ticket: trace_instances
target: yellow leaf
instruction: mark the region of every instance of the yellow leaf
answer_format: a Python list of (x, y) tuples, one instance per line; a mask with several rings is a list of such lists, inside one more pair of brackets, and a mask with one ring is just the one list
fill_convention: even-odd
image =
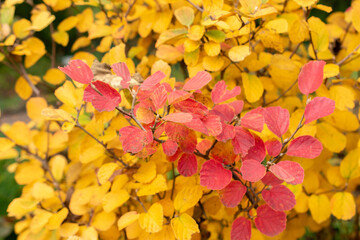
[(98, 233), (94, 227), (88, 227), (82, 232), (81, 237), (81, 239), (84, 240), (97, 240), (99, 239), (98, 234)]
[(304, 193), (300, 193), (298, 197), (296, 199), (296, 204), (294, 208), (296, 212), (300, 213), (304, 213), (308, 211), (308, 201), (309, 197)]
[[(33, 93), (32, 89), (24, 77), (20, 76), (17, 80), (15, 84), (15, 91), (19, 96), (21, 98), (24, 100), (28, 99), (32, 94)], [(36, 76), (28, 75), (30, 80), (34, 85), (36, 84), (41, 80)]]
[(201, 199), (203, 192), (202, 193), (202, 188), (198, 185), (194, 186), (186, 186), (182, 188), (180, 192), (178, 192), (175, 198), (174, 203), (174, 208), (181, 213), (196, 205), (199, 200)]
[(126, 234), (129, 239), (134, 239), (138, 237), (139, 237), (139, 235), (143, 232), (140, 226), (138, 221), (134, 221), (133, 223), (126, 227)]
[(181, 240), (191, 240), (191, 236), (195, 233), (200, 233), (199, 228), (197, 224), (193, 218), (186, 213), (184, 213), (177, 217), (172, 219), (171, 222), (171, 226), (174, 232), (176, 239)]
[[(184, 56), (184, 60), (187, 65), (190, 66), (194, 66), (198, 63), (200, 50), (198, 49), (200, 48), (196, 49), (195, 51), (191, 52), (185, 52)], [(163, 47), (162, 45), (161, 47)]]
[(254, 102), (258, 101), (261, 97), (263, 93), (264, 89), (261, 81), (257, 76), (252, 74), (242, 73), (242, 77), (243, 85), (245, 93), (246, 99), (250, 102)]
[(162, 229), (163, 225), (163, 208), (161, 204), (159, 203), (154, 203), (149, 209), (146, 213), (141, 213), (139, 217), (139, 223), (141, 228), (150, 233), (154, 233), (158, 232)]
[(351, 17), (352, 23), (354, 27), (357, 31), (358, 32), (360, 32), (360, 17), (359, 19), (360, 13), (360, 2), (358, 1), (353, 1), (352, 7), (351, 10)]
[(324, 67), (324, 79), (327, 78), (334, 77), (338, 75), (339, 73), (339, 66), (335, 64), (326, 64)]
[(112, 191), (108, 193), (103, 197), (102, 202), (103, 208), (105, 212), (110, 212), (124, 204), (129, 198), (130, 197), (127, 191), (123, 189), (122, 189), (118, 191)]
[(318, 4), (313, 7), (319, 10), (323, 11), (327, 13), (331, 13), (333, 9), (332, 8), (332, 7), (326, 5), (320, 4)]
[(271, 60), (271, 64), (269, 69), (269, 73), (271, 76), (274, 84), (280, 88), (284, 90), (290, 87), (297, 78), (300, 70), (299, 66), (295, 64), (292, 60), (287, 57), (283, 55), (277, 54), (276, 54), (272, 56)]
[(325, 221), (329, 218), (331, 214), (330, 209), (330, 202), (328, 198), (325, 194), (317, 195), (314, 194), (310, 196), (309, 201), (309, 208), (312, 216), (315, 222), (317, 222), (319, 224)]
[(156, 176), (156, 166), (155, 162), (151, 161), (150, 161), (142, 164), (140, 168), (138, 169), (137, 173), (134, 174), (133, 177), (135, 180), (141, 183), (148, 183), (152, 181)]
[(140, 19), (140, 23), (138, 29), (139, 34), (142, 38), (146, 38), (150, 33), (155, 23), (155, 21), (157, 13), (155, 11), (149, 10), (151, 11), (147, 11), (146, 14), (143, 14)]
[(125, 46), (124, 44), (120, 44), (110, 49), (109, 54), (109, 64), (111, 65), (115, 63), (121, 62), (125, 62), (126, 58), (125, 51)]
[(88, 38), (90, 39), (94, 39), (111, 35), (112, 31), (112, 30), (111, 26), (99, 24), (93, 24), (91, 28), (88, 31)]
[(356, 207), (354, 198), (352, 194), (348, 192), (337, 192), (332, 196), (331, 201), (331, 213), (337, 218), (341, 220), (348, 220), (352, 218), (355, 215)]
[(17, 144), (22, 145), (27, 145), (30, 143), (31, 139), (31, 132), (27, 124), (23, 122), (19, 121), (17, 121), (8, 129), (5, 132), (6, 135)]
[(55, 20), (55, 16), (53, 15), (51, 15), (51, 13), (47, 11), (41, 11), (31, 16), (31, 18), (32, 24), (31, 29), (35, 31), (40, 31), (42, 30)]
[(86, 47), (87, 46), (91, 44), (91, 40), (87, 37), (81, 37), (77, 39), (73, 44), (71, 50), (73, 52), (79, 49), (80, 48)]
[(55, 42), (65, 47), (65, 45), (66, 47), (69, 41), (69, 36), (67, 32), (59, 31), (52, 33), (52, 38), (53, 38)]
[(61, 224), (67, 217), (69, 212), (67, 208), (62, 208), (61, 210), (51, 216), (47, 225), (47, 228), (50, 230), (55, 230), (59, 228)]
[(60, 236), (66, 238), (76, 234), (77, 233), (79, 229), (79, 225), (76, 223), (72, 223), (66, 222), (61, 225), (59, 230), (60, 234)]
[(15, 175), (15, 179), (18, 184), (23, 185), (29, 184), (33, 182), (42, 178), (44, 174), (44, 170), (37, 164), (30, 162), (26, 162), (21, 164), (17, 167)]
[(297, 4), (303, 7), (309, 7), (313, 5), (317, 2), (319, 1), (317, 0), (294, 0)]
[(228, 54), (230, 59), (235, 62), (239, 62), (245, 59), (245, 57), (249, 56), (250, 54), (250, 50), (248, 45), (242, 45), (240, 46), (235, 46), (230, 49)]
[(161, 33), (166, 30), (169, 26), (171, 22), (173, 16), (173, 12), (170, 10), (164, 10), (164, 8), (161, 12), (157, 12), (156, 19), (156, 20), (153, 27), (153, 31), (157, 33)]
[(74, 121), (70, 114), (61, 109), (58, 109), (46, 108), (42, 110), (41, 114), (47, 118), (47, 120), (64, 121), (72, 122)]
[(62, 83), (66, 80), (66, 76), (63, 72), (56, 68), (49, 68), (46, 73), (43, 77), (44, 80), (49, 83), (54, 85), (58, 85)]
[(100, 44), (96, 47), (96, 49), (97, 51), (103, 53), (109, 51), (113, 40), (112, 36), (107, 36), (101, 39)]
[(342, 161), (341, 160), (340, 167), (340, 172), (343, 178), (344, 177), (346, 179), (352, 179), (360, 176), (360, 156), (359, 149), (355, 149), (351, 151), (350, 151)]
[(65, 168), (67, 165), (67, 159), (62, 155), (56, 155), (52, 157), (49, 162), (50, 170), (57, 181), (60, 181), (63, 177)]
[(188, 38), (192, 40), (197, 41), (201, 39), (205, 32), (205, 30), (204, 26), (198, 25), (192, 25), (190, 29), (188, 34)]
[(3, 152), (8, 150), (12, 148), (15, 144), (11, 141), (9, 139), (0, 137), (0, 152)]
[(97, 173), (98, 180), (100, 184), (104, 184), (112, 175), (117, 168), (119, 167), (118, 164), (114, 163), (115, 162), (110, 162), (105, 164), (100, 167)]
[(39, 232), (43, 229), (48, 222), (50, 218), (53, 214), (52, 213), (45, 210), (40, 209), (36, 209), (34, 215), (35, 215), (32, 219), (30, 225), (30, 232), (34, 233), (38, 233)]
[(91, 8), (86, 8), (86, 9), (81, 12), (81, 13), (77, 15), (78, 21), (75, 25), (78, 31), (81, 33), (88, 31), (92, 25), (94, 20), (93, 13), (93, 12)]
[(166, 180), (163, 175), (159, 174), (158, 174), (154, 180), (151, 183), (142, 185), (138, 192), (137, 193), (138, 196), (142, 196), (153, 195), (159, 192), (168, 190), (167, 189), (167, 187)]
[(81, 104), (83, 95), (83, 90), (79, 88), (75, 88), (71, 81), (66, 81), (62, 86), (56, 89), (54, 93), (57, 98), (66, 105), (70, 106), (71, 107), (75, 107)]
[(22, 217), (26, 214), (36, 209), (36, 207), (38, 202), (30, 199), (18, 198), (14, 198), (7, 208), (8, 216), (12, 217), (16, 217), (18, 219)]
[(120, 217), (117, 223), (118, 227), (119, 232), (120, 231), (131, 224), (135, 222), (139, 218), (139, 214), (135, 211), (129, 211), (131, 212), (127, 212)]
[(308, 19), (308, 21), (311, 32), (312, 39), (316, 50), (320, 52), (327, 50), (329, 45), (329, 34), (327, 29), (325, 23), (320, 20), (320, 19), (316, 17), (312, 17)]
[(222, 57), (218, 56), (210, 57), (212, 56), (205, 56), (203, 59), (203, 66), (206, 70), (211, 71), (218, 71), (223, 67), (224, 61)]
[(345, 180), (341, 175), (340, 171), (340, 167), (338, 166), (329, 166), (326, 171), (326, 177), (330, 184), (336, 187), (340, 187), (345, 184)]
[(342, 110), (347, 110), (349, 107), (350, 109), (354, 108), (354, 98), (355, 100), (354, 92), (352, 89), (346, 86), (338, 85), (334, 86), (333, 85), (330, 89), (330, 97), (335, 101), (335, 105), (337, 109)]
[(216, 11), (217, 10), (221, 10), (223, 7), (224, 1), (222, 0), (204, 0), (202, 1), (203, 3), (204, 11), (208, 13), (211, 13)]
[(345, 110), (347, 111), (343, 111), (335, 110), (331, 115), (325, 118), (325, 120), (334, 126), (341, 130), (350, 132), (352, 131), (356, 131), (359, 127), (359, 122), (356, 116), (352, 112)]
[(31, 22), (28, 20), (24, 18), (21, 19), (17, 21), (13, 24), (13, 31), (16, 37), (20, 39), (22, 39), (28, 36), (30, 32), (29, 28), (31, 27)]
[(294, 21), (289, 29), (289, 37), (292, 42), (296, 44), (300, 43), (306, 40), (309, 36), (309, 32), (308, 25), (306, 21), (302, 19), (296, 19), (298, 20)]
[(220, 43), (212, 42), (214, 41), (210, 41), (204, 44), (204, 49), (207, 55), (210, 56), (215, 56), (219, 55), (221, 48)]
[(53, 188), (48, 185), (45, 183), (40, 182), (36, 182), (33, 186), (31, 191), (32, 195), (35, 199), (40, 201), (42, 200), (51, 198), (55, 196)]
[(92, 225), (93, 226), (98, 230), (101, 231), (105, 231), (109, 229), (113, 224), (116, 220), (116, 214), (113, 212), (107, 212), (103, 211), (95, 215), (93, 220)]
[(318, 138), (327, 149), (333, 152), (339, 153), (340, 152), (345, 148), (346, 144), (346, 137), (340, 132), (332, 126), (325, 122), (321, 122), (323, 123), (317, 124), (317, 130), (316, 135)]
[(78, 59), (79, 59), (85, 62), (91, 67), (91, 66), (95, 59), (97, 59), (94, 55), (88, 52), (78, 51), (80, 52), (78, 52), (73, 56), (71, 60)]
[(198, 49), (200, 45), (200, 42), (199, 41), (195, 41), (188, 39), (186, 39), (184, 43), (184, 47), (186, 52), (192, 52)]
[(189, 27), (193, 22), (194, 20), (194, 11), (192, 8), (185, 6), (184, 6), (177, 9), (176, 9), (174, 13), (176, 18), (181, 24)]
[(71, 16), (66, 18), (60, 22), (57, 28), (60, 32), (65, 32), (70, 30), (75, 27), (78, 22), (79, 18), (76, 16)]
[(265, 26), (265, 28), (266, 28), (273, 31), (277, 33), (284, 33), (288, 31), (288, 23), (285, 19), (281, 18), (277, 18), (279, 19), (272, 20), (268, 22)]
[(52, 7), (55, 12), (57, 11), (61, 11), (66, 9), (70, 7), (72, 3), (72, 1), (70, 0), (57, 0), (56, 5)]
[(26, 106), (27, 113), (30, 119), (31, 119), (35, 121), (39, 121), (43, 120), (44, 117), (41, 113), (43, 109), (47, 108), (47, 103), (45, 99), (41, 97), (33, 97), (35, 98), (31, 98), (27, 101)]

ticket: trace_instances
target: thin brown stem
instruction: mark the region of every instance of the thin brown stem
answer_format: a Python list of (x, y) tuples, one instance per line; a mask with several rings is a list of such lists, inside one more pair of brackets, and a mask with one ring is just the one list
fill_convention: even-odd
[(337, 63), (335, 63), (339, 66), (341, 66), (343, 64), (355, 54), (356, 51), (360, 49), (360, 43), (356, 48), (352, 50), (349, 54)]
[(275, 99), (271, 101), (266, 103), (267, 104), (263, 104), (263, 106), (267, 106), (278, 101), (279, 100), (289, 92), (296, 84), (298, 80), (296, 78), (296, 81), (295, 81), (283, 92)]
[(190, 0), (185, 0), (192, 5), (194, 7), (201, 12), (202, 12), (205, 10), (195, 4)]

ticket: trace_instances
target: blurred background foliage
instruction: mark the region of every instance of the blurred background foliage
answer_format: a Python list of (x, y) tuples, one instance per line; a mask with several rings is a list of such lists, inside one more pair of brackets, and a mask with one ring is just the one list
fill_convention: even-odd
[[(6, 65), (0, 63), (0, 96), (1, 122), (12, 122), (18, 120), (23, 120), (26, 118), (25, 107), (26, 102), (21, 99), (14, 91), (14, 87), (18, 74)], [(7, 166), (14, 162), (14, 159), (0, 160), (0, 240), (9, 240), (16, 239), (16, 235), (13, 232), (13, 219), (6, 217), (6, 210), (11, 200), (20, 195), (21, 191), (21, 187), (14, 181), (14, 174), (7, 171)], [(301, 238), (302, 240), (315, 239), (321, 239), (325, 236), (329, 239), (341, 240), (346, 239), (348, 235), (354, 231), (353, 226), (353, 220), (347, 221), (340, 221), (332, 217), (332, 232), (322, 232), (329, 231), (330, 227), (314, 234), (308, 228), (306, 234)], [(77, 39), (79, 33), (74, 29), (69, 32), (69, 44), (65, 47), (57, 46), (57, 57), (56, 62), (63, 65), (70, 59), (72, 43)], [(38, 63), (28, 70), (30, 74), (43, 76), (51, 64), (50, 57), (46, 55), (40, 59)], [(319, 3), (332, 7), (333, 12), (344, 12), (351, 4), (351, 0), (320, 0)], [(83, 10), (80, 6), (76, 8), (70, 8), (59, 12), (53, 13), (56, 17), (54, 24), (56, 25), (69, 16), (74, 15)], [(16, 8), (15, 18), (30, 18), (31, 6), (24, 2)], [(42, 31), (36, 32), (35, 36), (43, 40), (46, 45), (47, 52), (51, 52), (51, 40), (49, 27)], [(53, 93), (55, 87), (48, 85), (42, 85), (39, 90), (43, 93), (48, 93), (44, 95), (50, 103), (55, 100)], [(325, 23), (329, 13), (315, 9), (311, 10), (311, 16), (319, 17)], [(179, 80), (183, 80), (185, 77), (179, 65), (174, 65), (172, 69), (172, 74)], [(35, 5), (43, 1), (37, 0), (33, 0)], [(101, 10), (93, 8), (94, 13)], [(101, 54), (97, 58), (101, 59)], [(90, 49), (95, 46), (89, 46)], [(136, 38), (132, 41), (136, 42)]]

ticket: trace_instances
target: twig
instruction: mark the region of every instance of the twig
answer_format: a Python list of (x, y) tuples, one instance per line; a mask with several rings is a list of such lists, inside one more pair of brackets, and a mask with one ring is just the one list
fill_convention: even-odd
[(113, 23), (112, 22), (105, 9), (103, 4), (102, 4), (101, 0), (99, 0), (99, 3), (101, 11), (104, 13), (107, 19), (109, 24)]
[[(312, 34), (310, 28), (309, 29), (309, 34), (310, 42), (312, 46), (316, 61), (318, 58), (317, 53), (315, 47), (312, 37)], [(306, 21), (308, 24), (308, 19), (310, 12), (310, 10), (307, 6), (306, 11)]]
[(52, 46), (51, 63), (51, 67), (54, 68), (55, 68), (56, 64), (56, 44), (52, 36), (54, 32), (54, 26), (52, 22), (50, 25), (51, 42)]
[(201, 12), (202, 12), (205, 10), (195, 4), (190, 0), (185, 0), (192, 5), (194, 7)]
[(129, 3), (129, 7), (126, 12), (124, 16), (125, 18), (126, 19), (132, 8), (135, 4), (136, 2), (136, 0), (134, 0), (130, 5)]
[(339, 66), (341, 65), (355, 54), (356, 51), (360, 49), (360, 43), (355, 49), (350, 52), (352, 53), (350, 53), (345, 57), (337, 63), (335, 64)]
[(296, 78), (296, 81), (295, 81), (282, 93), (275, 99), (271, 101), (266, 103), (267, 104), (263, 104), (263, 106), (267, 106), (273, 103), (278, 101), (279, 100), (287, 93), (295, 86), (298, 80)]
[(291, 59), (294, 55), (300, 46), (301, 44), (302, 43), (298, 43), (289, 57)]
[(173, 198), (175, 187), (175, 178), (176, 180), (175, 171), (175, 167), (173, 162), (172, 164), (172, 168), (173, 180), (171, 194), (171, 198), (169, 199), (173, 200)]

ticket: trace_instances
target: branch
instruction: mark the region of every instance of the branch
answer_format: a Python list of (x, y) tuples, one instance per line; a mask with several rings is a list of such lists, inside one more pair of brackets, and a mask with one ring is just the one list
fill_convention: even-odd
[(273, 103), (278, 101), (279, 100), (287, 93), (295, 86), (298, 80), (296, 78), (296, 81), (295, 81), (290, 85), (288, 89), (287, 89), (282, 93), (275, 99), (263, 105), (263, 106), (267, 106)]
[(195, 4), (190, 0), (185, 0), (192, 5), (194, 7), (201, 12), (202, 12), (205, 10)]
[(335, 63), (339, 66), (341, 65), (346, 61), (352, 57), (355, 53), (356, 51), (360, 49), (360, 43), (356, 48), (352, 50), (349, 54), (337, 63)]

